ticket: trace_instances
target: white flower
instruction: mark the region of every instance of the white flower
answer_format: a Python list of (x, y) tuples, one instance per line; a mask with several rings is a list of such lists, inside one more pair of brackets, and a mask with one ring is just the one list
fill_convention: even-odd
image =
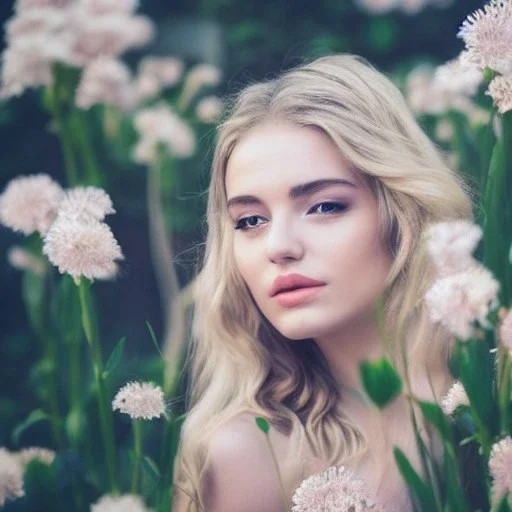
[(8, 249), (7, 258), (11, 266), (19, 270), (28, 271), (40, 276), (44, 275), (46, 269), (44, 261), (23, 248), (19, 246), (13, 246)]
[(302, 482), (299, 488), (294, 491), (293, 500), (292, 512), (384, 512), (384, 508), (373, 502), (368, 488), (364, 481), (355, 477), (353, 473), (343, 466), (331, 467), (322, 473), (311, 476)]
[(47, 255), (51, 263), (62, 273), (67, 273), (77, 279), (83, 276), (91, 280), (109, 278), (117, 273), (117, 266), (115, 261), (124, 259), (122, 252), (108, 225), (91, 218), (83, 218), (79, 220), (59, 217), (44, 238), (43, 253)]
[(91, 504), (91, 512), (149, 512), (149, 509), (145, 505), (141, 497), (137, 495), (127, 494), (119, 496), (114, 496), (106, 495), (102, 497), (95, 503)]
[(215, 96), (207, 96), (199, 101), (196, 108), (196, 115), (198, 119), (205, 123), (215, 123), (220, 117), (222, 113), (223, 107), (223, 102), (219, 97)]
[(405, 12), (406, 14), (411, 15), (415, 15), (426, 7), (428, 0), (401, 0), (400, 5), (401, 10)]
[(459, 406), (464, 405), (469, 406), (469, 400), (466, 393), (464, 388), (460, 382), (456, 381), (452, 386), (445, 396), (441, 399), (441, 407), (445, 415), (450, 416), (456, 411)]
[(103, 189), (92, 186), (83, 187), (78, 186), (67, 190), (59, 206), (58, 213), (59, 218), (64, 217), (68, 219), (80, 220), (89, 217), (102, 222), (107, 215), (116, 213), (109, 195)]
[(102, 104), (115, 106), (123, 110), (128, 110), (134, 107), (136, 102), (135, 91), (131, 82), (131, 74), (129, 69), (124, 63), (117, 59), (109, 57), (100, 57), (87, 65), (84, 69), (79, 85), (77, 89), (75, 101), (77, 106), (83, 109), (87, 109), (96, 104)]
[(494, 104), (502, 115), (512, 109), (512, 77), (497, 76), (491, 81), (485, 94), (492, 97)]
[(24, 495), (23, 484), (23, 470), (21, 465), (16, 456), (8, 451), (4, 448), (0, 448), (0, 507), (3, 507), (7, 500), (11, 500), (22, 497)]
[(22, 450), (17, 454), (21, 463), (25, 466), (29, 464), (33, 460), (38, 460), (48, 465), (52, 464), (55, 458), (56, 454), (53, 450), (37, 447), (30, 447)]
[(102, 15), (114, 13), (131, 14), (138, 8), (139, 2), (138, 0), (81, 0), (81, 3), (92, 13), (96, 15)]
[(36, 231), (44, 235), (57, 216), (57, 208), (63, 196), (63, 191), (59, 184), (52, 180), (50, 176), (45, 174), (37, 174), (17, 177), (10, 181), (4, 191), (0, 196), (0, 223), (16, 231), (29, 235)]
[(483, 234), (480, 226), (464, 220), (458, 220), (456, 221), (439, 222), (429, 225), (424, 233), (426, 245), (426, 249), (437, 269), (439, 275), (446, 275), (462, 271), (474, 265), (475, 261), (472, 255), (476, 248)]
[(431, 319), (435, 322), (439, 322), (443, 325), (455, 336), (462, 340), (467, 340), (475, 335), (474, 323), (478, 322), (484, 328), (490, 327), (487, 317), (490, 311), (495, 309), (498, 305), (499, 282), (495, 280), (491, 272), (483, 266), (475, 264), (475, 266), (465, 271), (450, 275), (437, 280), (427, 292), (425, 298)]
[(364, 9), (368, 11), (373, 14), (382, 14), (390, 11), (395, 8), (400, 4), (400, 0), (357, 0), (357, 3)]
[(163, 389), (151, 383), (131, 382), (126, 385), (118, 391), (112, 403), (113, 410), (118, 410), (123, 413), (127, 414), (133, 419), (143, 419), (150, 420), (165, 415), (165, 406)]
[(198, 64), (188, 72), (185, 78), (182, 95), (179, 101), (181, 106), (185, 108), (189, 105), (190, 101), (198, 94), (203, 87), (215, 87), (220, 83), (222, 76), (221, 71), (215, 66), (208, 64)]
[(512, 72), (512, 4), (510, 0), (491, 0), (487, 5), (468, 16), (460, 28), (458, 36), (464, 40), (468, 51), (467, 61), (483, 70), (487, 67), (499, 73), (506, 74)]
[(134, 124), (141, 137), (134, 153), (135, 160), (142, 163), (151, 164), (155, 162), (157, 155), (157, 148), (160, 143), (164, 144), (168, 149), (172, 156), (180, 158), (185, 158), (191, 156), (195, 150), (195, 138), (194, 133), (190, 127), (175, 113), (166, 105), (162, 103), (156, 106), (139, 111), (134, 118)]
[(489, 462), (489, 468), (490, 474), (493, 480), (491, 491), (493, 503), (499, 503), (506, 493), (512, 492), (512, 438), (508, 436), (492, 446)]
[(435, 134), (437, 139), (444, 142), (447, 142), (453, 139), (454, 131), (452, 123), (447, 119), (442, 119), (437, 122), (435, 130)]
[(139, 101), (141, 101), (154, 97), (162, 91), (162, 89), (172, 87), (178, 84), (183, 74), (184, 63), (180, 60), (172, 57), (146, 57), (140, 62), (135, 85)]
[(16, 0), (14, 8), (17, 14), (25, 11), (38, 9), (42, 8), (53, 7), (57, 7), (62, 8), (69, 4), (69, 0)]
[(465, 60), (467, 52), (463, 52), (458, 57), (447, 62), (436, 69), (433, 85), (443, 90), (457, 94), (462, 94), (468, 96), (474, 96), (478, 91), (478, 89), (483, 80), (483, 73), (473, 66), (466, 64)]

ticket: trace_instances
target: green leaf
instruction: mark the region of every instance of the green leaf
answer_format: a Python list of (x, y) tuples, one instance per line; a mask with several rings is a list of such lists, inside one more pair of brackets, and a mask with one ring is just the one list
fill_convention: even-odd
[(76, 408), (70, 411), (65, 420), (65, 428), (67, 436), (73, 446), (77, 446), (82, 439), (86, 429), (87, 423), (86, 417), (81, 409)]
[(37, 426), (40, 426), (41, 423), (50, 423), (50, 416), (46, 413), (40, 409), (36, 409), (29, 414), (29, 416), (18, 425), (15, 428), (12, 434), (12, 439), (14, 444), (19, 446), (21, 441), (22, 436), (29, 430)]
[(388, 404), (402, 391), (402, 382), (400, 377), (397, 372), (387, 358), (382, 358), (374, 362), (367, 361), (363, 361), (360, 366), (361, 381), (366, 392), (374, 404), (380, 408), (384, 408)]
[(257, 425), (260, 430), (266, 434), (268, 434), (269, 430), (270, 427), (268, 421), (261, 417), (256, 417), (255, 420)]
[(422, 506), (422, 510), (433, 512), (438, 510), (432, 489), (423, 481), (414, 469), (403, 452), (399, 448), (395, 446), (393, 451), (397, 465), (401, 474), (408, 486), (413, 492)]
[(103, 373), (104, 378), (108, 376), (117, 366), (121, 359), (124, 351), (125, 345), (126, 337), (122, 337), (118, 342), (112, 352), (108, 360)]
[(494, 510), (496, 512), (512, 512), (512, 510), (510, 506), (509, 505), (509, 500), (508, 496), (505, 496)]
[(159, 470), (155, 462), (148, 456), (144, 456), (144, 457), (140, 459), (140, 463), (143, 469), (153, 481), (157, 482), (161, 479), (161, 475)]
[(162, 352), (160, 348), (153, 329), (150, 323), (146, 319), (146, 325), (150, 333), (151, 338), (158, 352), (163, 359), (163, 355)]
[(418, 404), (425, 418), (434, 425), (440, 434), (442, 438), (448, 441), (451, 439), (450, 430), (449, 424), (441, 408), (438, 404), (431, 402), (422, 401), (418, 401)]
[(22, 295), (31, 325), (37, 333), (41, 334), (45, 330), (44, 313), (45, 289), (45, 276), (39, 276), (30, 272), (24, 272), (22, 282)]

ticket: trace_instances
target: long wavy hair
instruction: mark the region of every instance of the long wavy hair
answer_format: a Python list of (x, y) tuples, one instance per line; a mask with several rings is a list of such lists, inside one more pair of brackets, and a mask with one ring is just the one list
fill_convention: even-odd
[(233, 256), (233, 225), (228, 215), (225, 185), (226, 166), (232, 150), (250, 129), (269, 120), (283, 120), (302, 127), (316, 127), (328, 136), (353, 168), (357, 169), (377, 198), (379, 217), (379, 235), (393, 257), (383, 302), (386, 329), (394, 343), (385, 348), (400, 366), (400, 354), (405, 349), (409, 369), (420, 368), (447, 372), (449, 334), (430, 322), (422, 297), (435, 275), (422, 247), (420, 234), (430, 222), (454, 219), (472, 219), (471, 189), (456, 172), (451, 171), (440, 152), (418, 125), (398, 88), (384, 75), (363, 59), (352, 55), (335, 55), (320, 58), (285, 72), (276, 78), (248, 86), (234, 97), (225, 119), (218, 128), (218, 138), (214, 154), (207, 209), (208, 230), (202, 267), (197, 277), (192, 337), (187, 355), (190, 374), (187, 411), (175, 465), (174, 485), (183, 489), (204, 509), (201, 484), (208, 457), (208, 441), (217, 428), (239, 413), (247, 411), (266, 418), (280, 432), (307, 440), (314, 453), (337, 464), (364, 451), (366, 442), (361, 433), (343, 414), (340, 392), (326, 361), (313, 338), (292, 343), (277, 331), (260, 312), (236, 267)]

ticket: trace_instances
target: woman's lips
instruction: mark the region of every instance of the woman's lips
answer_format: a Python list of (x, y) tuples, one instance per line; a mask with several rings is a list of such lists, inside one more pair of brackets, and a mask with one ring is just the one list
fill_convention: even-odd
[(278, 304), (286, 308), (290, 308), (298, 306), (305, 303), (310, 302), (315, 298), (315, 296), (324, 285), (324, 284), (321, 285), (304, 287), (291, 290), (286, 290), (279, 293), (273, 296), (273, 300), (274, 298)]

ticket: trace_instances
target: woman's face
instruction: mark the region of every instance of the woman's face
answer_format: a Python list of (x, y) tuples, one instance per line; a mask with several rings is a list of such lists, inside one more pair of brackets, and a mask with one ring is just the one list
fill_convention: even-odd
[[(392, 260), (379, 240), (377, 204), (372, 193), (348, 167), (335, 145), (325, 134), (313, 128), (297, 126), (274, 120), (254, 128), (237, 144), (228, 161), (225, 181), (229, 212), (234, 228), (234, 256), (237, 267), (260, 310), (281, 334), (291, 339), (318, 338), (336, 336), (363, 322), (372, 321), (375, 301), (384, 288)], [(315, 281), (309, 282), (281, 280), (282, 287), (300, 287), (294, 291), (286, 291), (271, 296), (276, 277), (297, 274)]]

